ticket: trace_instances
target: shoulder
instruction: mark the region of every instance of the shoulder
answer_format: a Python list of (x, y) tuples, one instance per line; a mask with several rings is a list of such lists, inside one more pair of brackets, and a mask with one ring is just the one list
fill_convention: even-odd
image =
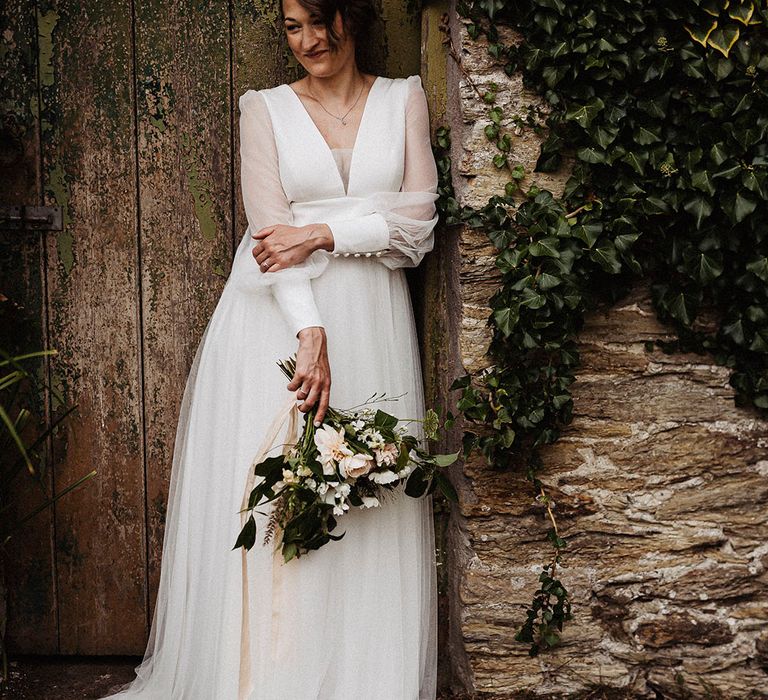
[(282, 84), (272, 88), (264, 88), (259, 90), (249, 89), (239, 96), (238, 102), (239, 108), (241, 112), (248, 111), (259, 110), (263, 111), (266, 107), (267, 100), (285, 88), (288, 84)]
[(415, 74), (406, 77), (390, 78), (382, 76), (378, 76), (378, 80), (385, 83), (390, 89), (397, 89), (401, 91), (405, 94), (410, 94), (413, 92), (423, 91), (423, 89), (420, 75)]

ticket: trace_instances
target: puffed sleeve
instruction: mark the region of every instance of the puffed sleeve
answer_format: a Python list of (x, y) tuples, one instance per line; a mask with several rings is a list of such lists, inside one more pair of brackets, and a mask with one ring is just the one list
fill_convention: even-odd
[[(264, 97), (257, 91), (249, 90), (239, 97), (240, 121), (241, 190), (250, 234), (266, 226), (278, 223), (292, 225), (293, 220), (291, 208), (280, 179), (277, 149), (270, 116)], [(252, 256), (248, 255), (248, 264), (253, 266), (248, 269), (249, 285), (269, 287), (290, 329), (296, 334), (303, 328), (323, 325), (313, 294), (310, 279), (322, 273), (328, 263), (327, 252), (317, 250), (302, 263), (276, 272), (263, 273)], [(251, 240), (250, 249), (255, 242)]]
[(372, 212), (363, 216), (337, 222), (328, 222), (334, 238), (333, 256), (362, 253), (375, 255), (385, 266), (392, 268), (417, 266), (434, 245), (433, 231), (438, 219), (435, 204), (437, 198), (438, 174), (431, 146), (428, 105), (419, 75), (407, 77), (404, 175), (400, 192), (377, 192), (368, 196)]

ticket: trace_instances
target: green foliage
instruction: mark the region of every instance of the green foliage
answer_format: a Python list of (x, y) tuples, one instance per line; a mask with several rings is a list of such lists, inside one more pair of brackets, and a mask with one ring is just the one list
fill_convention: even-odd
[[(450, 187), (449, 134), (438, 130), (439, 206), (446, 222), (482, 229), (496, 247), (502, 285), (490, 301), (493, 338), (489, 356), (496, 364), (479, 377), (458, 379), (459, 407), (469, 427), (464, 440), (465, 453), (478, 448), (493, 468), (524, 467), (538, 494), (538, 448), (558, 439), (560, 430), (573, 417), (570, 389), (580, 362), (575, 341), (586, 311), (620, 298), (637, 278), (649, 279), (656, 314), (678, 332), (676, 343), (658, 344), (665, 350), (711, 352), (717, 362), (729, 367), (737, 404), (768, 409), (768, 11), (763, 0), (677, 0), (667, 3), (644, 0), (573, 0), (480, 0), (458, 4), (471, 38), (487, 36), (489, 54), (503, 65), (507, 74), (522, 73), (525, 87), (540, 93), (550, 108), (544, 123), (533, 109), (525, 117), (507, 116), (495, 102), (498, 86), (493, 84), (478, 97), (487, 107), (486, 138), (497, 146), (493, 164), (509, 176), (505, 190), (480, 209), (459, 206)], [(570, 610), (565, 589), (554, 575), (560, 547), (557, 552), (529, 612), (529, 618), (518, 638), (532, 643), (536, 651), (551, 646)], [(571, 173), (561, 198), (526, 184), (526, 172), (514, 160), (513, 142), (502, 126), (512, 122), (516, 128), (547, 132), (535, 170), (549, 173), (568, 163)], [(516, 28), (523, 41), (506, 45), (500, 38), (499, 23)], [(716, 318), (715, 326), (702, 320), (704, 312)], [(551, 590), (564, 593), (549, 605)]]

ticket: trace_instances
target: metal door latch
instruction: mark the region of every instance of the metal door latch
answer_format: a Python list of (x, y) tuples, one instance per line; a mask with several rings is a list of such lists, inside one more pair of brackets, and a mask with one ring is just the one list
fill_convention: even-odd
[(35, 231), (59, 231), (63, 229), (61, 208), (57, 206), (0, 205), (0, 229)]

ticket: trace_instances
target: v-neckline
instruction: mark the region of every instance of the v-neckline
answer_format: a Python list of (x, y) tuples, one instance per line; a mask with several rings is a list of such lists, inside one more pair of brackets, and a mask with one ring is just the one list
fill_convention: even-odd
[(366, 124), (369, 104), (372, 96), (381, 76), (376, 76), (370, 87), (366, 97), (357, 131), (351, 151), (347, 186), (345, 187), (343, 179), (337, 165), (331, 148), (299, 96), (289, 84), (283, 84), (293, 96), (298, 106), (310, 124), (312, 129), (323, 145), (326, 153), (331, 162), (338, 181), (345, 196), (349, 196), (352, 187), (354, 167), (362, 132)]

